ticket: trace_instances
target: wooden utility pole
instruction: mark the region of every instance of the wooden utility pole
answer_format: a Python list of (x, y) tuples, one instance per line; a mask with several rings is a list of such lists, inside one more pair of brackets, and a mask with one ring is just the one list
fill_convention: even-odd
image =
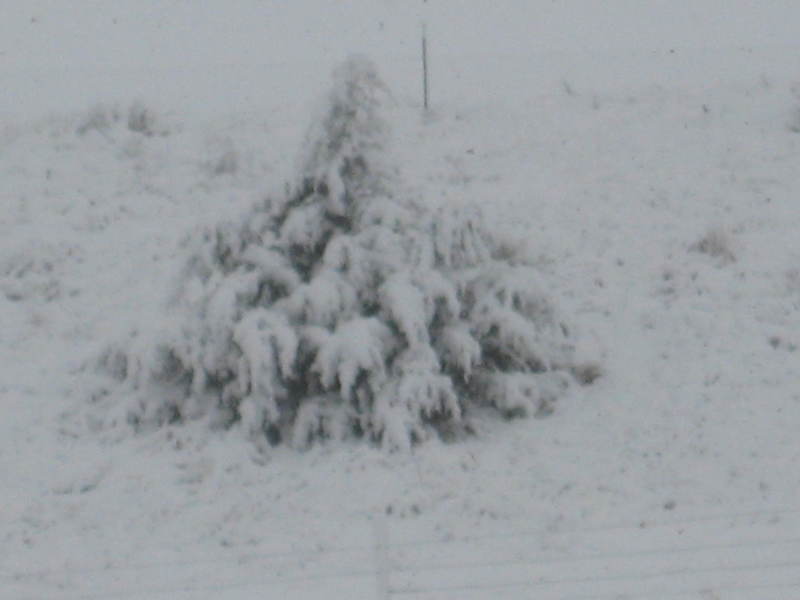
[(429, 105), (429, 91), (428, 72), (427, 49), (427, 35), (425, 22), (423, 20), (422, 29), (422, 57), (423, 79), (423, 100), (424, 108), (427, 112)]

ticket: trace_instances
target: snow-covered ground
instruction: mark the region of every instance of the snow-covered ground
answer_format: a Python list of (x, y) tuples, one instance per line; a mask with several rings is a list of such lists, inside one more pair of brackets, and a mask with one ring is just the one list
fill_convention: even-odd
[[(800, 75), (796, 34), (800, 5), (793, 1), (563, 2), (257, 2), (26, 2), (3, 7), (0, 35), (0, 449), (0, 599), (177, 598), (612, 598), (785, 599), (800, 595), (800, 229)], [(494, 224), (526, 239), (562, 307), (572, 315), (605, 373), (595, 384), (569, 396), (548, 419), (486, 424), (480, 436), (459, 444), (426, 443), (409, 454), (393, 454), (361, 444), (322, 446), (303, 453), (280, 448), (262, 457), (240, 439), (189, 425), (138, 436), (125, 428), (97, 430), (89, 416), (100, 387), (85, 365), (101, 345), (159, 313), (183, 256), (179, 243), (195, 225), (231, 217), (291, 178), (298, 148), (335, 62), (354, 50), (372, 57), (399, 101), (394, 135), (408, 183), (434, 202), (443, 197), (481, 203)], [(430, 33), (433, 112), (424, 118), (419, 113), (419, 24), (424, 17)], [(129, 130), (127, 113), (138, 101), (155, 115), (155, 136)]]

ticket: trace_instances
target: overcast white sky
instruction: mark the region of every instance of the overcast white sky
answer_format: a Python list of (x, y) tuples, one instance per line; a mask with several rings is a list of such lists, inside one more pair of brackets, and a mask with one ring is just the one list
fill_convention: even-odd
[[(255, 0), (142, 0), (130, 1), (0, 0), (0, 86), (7, 91), (0, 100), (0, 114), (51, 108), (59, 103), (74, 106), (112, 95), (168, 96), (172, 102), (183, 102), (179, 89), (202, 89), (209, 102), (223, 93), (241, 101), (270, 84), (298, 88), (328, 72), (332, 63), (352, 52), (363, 52), (380, 61), (414, 60), (419, 50), (420, 21), (428, 21), (434, 56), (442, 62), (454, 57), (530, 53), (532, 63), (537, 63), (536, 53), (554, 50), (590, 54), (611, 50), (638, 50), (747, 48), (774, 45), (799, 45), (800, 0), (437, 0), (305, 0), (296, 2)], [(235, 72), (246, 67), (262, 67), (267, 71)]]
[(115, 2), (88, 0), (78, 2), (30, 0), (23, 2), (1, 1), (0, 46), (3, 68), (58, 65), (105, 66), (162, 64), (257, 63), (263, 60), (288, 60), (321, 52), (341, 54), (364, 47), (381, 54), (416, 50), (415, 28), (422, 17), (427, 19), (447, 51), (523, 51), (533, 48), (566, 49), (702, 47), (796, 43), (800, 4), (795, 0), (503, 0), (483, 1), (445, 0), (387, 0), (272, 2), (253, 0), (194, 0)]

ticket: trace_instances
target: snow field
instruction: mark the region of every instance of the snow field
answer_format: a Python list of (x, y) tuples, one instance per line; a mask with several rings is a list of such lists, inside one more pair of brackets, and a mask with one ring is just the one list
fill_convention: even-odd
[[(784, 94), (756, 83), (719, 94), (719, 121), (703, 113), (701, 98), (655, 90), (596, 109), (590, 99), (555, 95), (500, 119), (489, 109), (468, 109), (424, 123), (404, 122), (409, 161), (426, 193), (492, 199), (497, 226), (514, 228), (540, 259), (559, 301), (575, 313), (601, 356), (605, 376), (546, 420), (488, 424), (478, 440), (457, 446), (428, 445), (407, 458), (360, 447), (320, 448), (295, 456), (283, 451), (256, 465), (248, 451), (191, 425), (134, 439), (125, 429), (87, 435), (87, 382), (75, 375), (89, 351), (146, 314), (155, 317), (181, 255), (177, 243), (192, 224), (247, 206), (273, 173), (289, 172), (289, 161), (274, 166), (261, 157), (260, 138), (279, 128), (225, 121), (226, 143), (181, 124), (165, 137), (142, 137), (119, 125), (102, 134), (74, 134), (86, 115), (55, 118), (20, 133), (3, 154), (6, 177), (15, 174), (16, 207), (5, 216), (6, 262), (20, 255), (34, 262), (5, 275), (3, 360), (15, 377), (4, 384), (6, 406), (16, 416), (7, 426), (3, 471), (11, 491), (5, 542), (14, 551), (5, 565), (14, 597), (171, 596), (182, 588), (188, 598), (220, 593), (242, 598), (260, 586), (288, 585), (268, 573), (282, 572), (312, 598), (341, 574), (341, 589), (374, 589), (376, 568), (356, 556), (338, 555), (299, 572), (294, 554), (283, 563), (242, 567), (248, 553), (290, 553), (314, 539), (323, 548), (347, 544), (371, 548), (371, 519), (387, 514), (391, 537), (440, 535), (454, 541), (470, 530), (513, 531), (521, 519), (541, 527), (571, 525), (577, 532), (559, 546), (567, 559), (591, 556), (577, 565), (533, 567), (524, 555), (542, 556), (543, 541), (533, 534), (509, 544), (445, 545), (434, 563), (424, 552), (388, 551), (392, 595), (516, 595), (529, 587), (559, 598), (597, 593), (668, 594), (706, 589), (731, 596), (736, 586), (792, 585), (794, 538), (736, 521), (716, 524), (722, 531), (696, 528), (696, 544), (637, 530), (629, 515), (648, 521), (672, 506), (675, 514), (727, 514), (737, 507), (794, 507), (796, 496), (794, 427), (798, 295), (791, 164), (797, 142), (785, 123)], [(240, 148), (244, 166), (232, 173), (215, 174), (207, 165), (231, 145)], [(627, 523), (614, 547), (583, 528), (609, 520)], [(750, 139), (743, 118), (755, 105), (766, 124), (754, 132), (757, 149), (732, 144), (729, 138)], [(710, 232), (720, 232), (735, 260), (705, 254), (698, 243)], [(153, 565), (151, 585), (143, 586), (135, 565)], [(599, 155), (582, 148), (605, 139), (614, 150)], [(570, 110), (575, 118), (548, 123), (557, 110)], [(692, 109), (699, 125), (677, 127)], [(790, 517), (782, 534), (797, 527)]]
[[(273, 68), (274, 86), (263, 85), (258, 65), (237, 65), (215, 79), (201, 63), (194, 71), (165, 64), (155, 83), (144, 63), (68, 70), (85, 62), (75, 47), (71, 65), (22, 60), (24, 41), (12, 47), (19, 69), (2, 75), (19, 84), (2, 114), (24, 113), (0, 127), (0, 365), (0, 395), (6, 417), (0, 425), (0, 598), (249, 598), (260, 594), (315, 598), (619, 598), (781, 599), (796, 596), (798, 564), (798, 472), (800, 253), (796, 168), (800, 147), (794, 40), (768, 34), (767, 15), (789, 24), (789, 3), (748, 22), (757, 38), (740, 45), (738, 33), (700, 48), (690, 26), (672, 52), (665, 34), (647, 50), (578, 50), (551, 38), (551, 48), (459, 57), (441, 37), (432, 56), (434, 113), (424, 120), (405, 106), (416, 97), (416, 60), (401, 46), (376, 60), (402, 106), (393, 120), (404, 169), (425, 198), (460, 198), (481, 203), (494, 223), (515, 233), (539, 260), (560, 306), (571, 313), (587, 337), (586, 357), (600, 357), (604, 377), (560, 404), (549, 419), (485, 424), (478, 438), (456, 445), (430, 443), (407, 455), (389, 455), (357, 444), (257, 456), (231, 436), (209, 434), (202, 423), (134, 436), (126, 427), (98, 431), (86, 403), (123, 414), (123, 406), (82, 370), (97, 348), (137, 323), (157, 319), (182, 258), (180, 240), (199, 223), (220, 221), (240, 211), (288, 179), (314, 97), (327, 83), (328, 64)], [(127, 127), (128, 110), (141, 97), (163, 135), (141, 135)], [(77, 133), (97, 113), (111, 114), (109, 126)], [(416, 31), (417, 19), (405, 13), (403, 22)], [(431, 35), (447, 30), (432, 17)], [(66, 22), (53, 12), (47, 27)], [(172, 63), (183, 60), (176, 42)]]
[(16, 573), (12, 589), (21, 597), (31, 589), (61, 588), (53, 597), (80, 600), (100, 598), (152, 597), (199, 598), (245, 598), (257, 594), (285, 594), (313, 598), (335, 589), (350, 597), (387, 598), (527, 597), (531, 594), (547, 599), (662, 598), (782, 598), (798, 585), (797, 567), (800, 562), (800, 539), (797, 534), (798, 512), (794, 510), (765, 510), (678, 518), (662, 516), (661, 520), (564, 528), (531, 529), (529, 522), (507, 523), (514, 528), (485, 530), (457, 537), (410, 538), (384, 517), (363, 520), (352, 546), (296, 546), (289, 550), (248, 550), (226, 558), (191, 557), (88, 568), (75, 565), (70, 569)]

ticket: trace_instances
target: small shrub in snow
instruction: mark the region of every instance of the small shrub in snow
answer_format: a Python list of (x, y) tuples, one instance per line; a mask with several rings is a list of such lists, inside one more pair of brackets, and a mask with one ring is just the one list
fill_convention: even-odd
[(148, 136), (165, 133), (159, 126), (155, 115), (153, 111), (140, 102), (134, 102), (128, 110), (127, 122), (127, 126), (130, 131)]
[(103, 104), (92, 107), (83, 119), (77, 129), (78, 135), (84, 135), (91, 131), (104, 132), (110, 128), (121, 119), (121, 113), (115, 108)]
[(793, 133), (800, 133), (800, 109), (795, 109), (792, 114), (787, 125), (788, 130)]
[(486, 230), (479, 210), (465, 206), (428, 207), (405, 194), (388, 156), (389, 130), (379, 110), (391, 100), (370, 62), (353, 58), (337, 71), (327, 114), (311, 129), (297, 183), (281, 201), (261, 204), (240, 223), (212, 226), (190, 241), (193, 248), (175, 301), (174, 327), (155, 344), (147, 340), (106, 356), (106, 364), (139, 392), (129, 418), (137, 425), (203, 418), (220, 427), (237, 427), (258, 444), (285, 442), (301, 448), (318, 439), (360, 436), (400, 449), (436, 433), (450, 435), (466, 429), (471, 411), (488, 406), (508, 417), (549, 412), (570, 381), (574, 368), (572, 336), (549, 297), (539, 273), (514, 255), (510, 245)]
[(714, 228), (708, 230), (699, 240), (690, 246), (691, 251), (702, 253), (718, 260), (723, 263), (728, 263), (735, 262), (736, 258), (732, 248), (733, 245), (730, 236), (722, 229)]
[(791, 293), (800, 292), (800, 268), (792, 268), (786, 271), (785, 276), (787, 290)]
[(77, 249), (65, 244), (53, 244), (37, 242), (32, 242), (23, 245), (5, 256), (0, 256), (0, 293), (9, 300), (14, 301), (33, 299), (52, 301), (61, 297), (65, 290), (62, 279), (64, 264), (68, 258), (75, 256)]
[(81, 136), (93, 131), (103, 133), (123, 122), (128, 131), (149, 137), (159, 135), (167, 135), (168, 131), (157, 117), (154, 111), (137, 100), (129, 106), (126, 112), (117, 106), (101, 104), (91, 108), (77, 127), (76, 132)]
[(213, 163), (211, 170), (214, 176), (231, 175), (236, 173), (238, 169), (238, 153), (234, 150), (227, 150), (218, 157)]

